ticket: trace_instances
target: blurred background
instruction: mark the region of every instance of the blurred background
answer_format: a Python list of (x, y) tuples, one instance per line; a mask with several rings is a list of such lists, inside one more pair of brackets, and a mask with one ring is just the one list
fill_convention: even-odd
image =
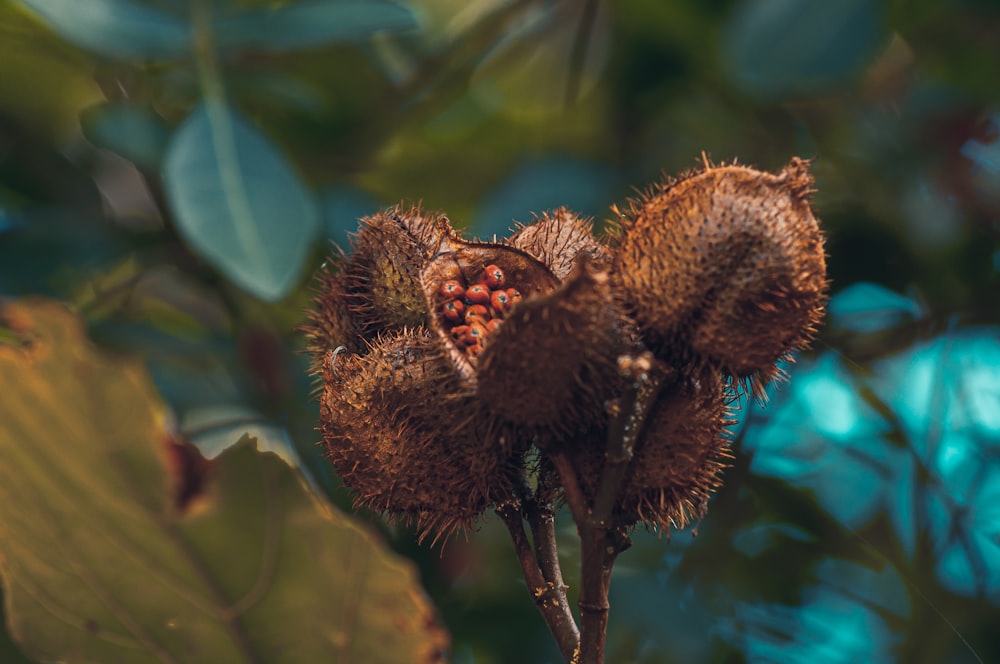
[[(771, 388), (769, 405), (745, 404), (734, 430), (735, 461), (697, 532), (635, 533), (635, 545), (618, 560), (613, 589), (608, 662), (987, 662), (1000, 660), (1000, 258), (1000, 5), (993, 0), (604, 0), (86, 0), (0, 0), (0, 296), (56, 296), (83, 314), (100, 343), (142, 356), (187, 435), (211, 455), (249, 431), (301, 468), (317, 489), (346, 509), (351, 501), (321, 457), (299, 326), (310, 298), (310, 275), (339, 247), (346, 250), (358, 217), (404, 200), (445, 212), (471, 235), (487, 238), (563, 204), (601, 222), (635, 191), (711, 158), (778, 170), (794, 155), (815, 159), (815, 208), (827, 233), (832, 295), (827, 323), (813, 349), (787, 368), (791, 381)], [(459, 663), (556, 662), (559, 656), (528, 596), (504, 529), (488, 518), (475, 536), (432, 549), (415, 545), (413, 533), (362, 515), (417, 564), (453, 638), (452, 660)], [(568, 583), (576, 585), (575, 532), (568, 518), (559, 527)]]

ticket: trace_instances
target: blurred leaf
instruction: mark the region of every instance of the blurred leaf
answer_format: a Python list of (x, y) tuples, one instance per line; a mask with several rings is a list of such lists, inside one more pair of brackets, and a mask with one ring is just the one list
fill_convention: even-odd
[(275, 301), (285, 297), (297, 283), (319, 227), (319, 211), (315, 200), (271, 141), (225, 102), (207, 101), (193, 111), (171, 140), (164, 166), (164, 183), (168, 199), (175, 214), (178, 228), (191, 247), (238, 285), (261, 299)]
[(6, 125), (15, 119), (23, 127), (30, 128), (37, 137), (46, 137), (51, 140), (62, 141), (77, 132), (77, 115), (81, 109), (100, 100), (100, 91), (93, 78), (93, 66), (89, 59), (73, 47), (68, 45), (40, 24), (32, 14), (16, 3), (4, 2), (0, 4), (0, 115), (9, 116), (0, 120), (0, 137), (7, 131)]
[(859, 527), (874, 515), (877, 509), (896, 498), (893, 489), (906, 483), (900, 481), (912, 464), (907, 451), (893, 447), (884, 438), (890, 427), (871, 406), (858, 395), (858, 389), (836, 353), (825, 353), (812, 363), (804, 363), (796, 368), (790, 385), (783, 388), (765, 412), (763, 421), (746, 426), (743, 447), (753, 453), (751, 468), (756, 474), (783, 479), (793, 486), (811, 489), (821, 504), (842, 524), (851, 528)]
[(528, 119), (561, 112), (570, 104), (576, 103), (594, 87), (608, 60), (610, 36), (608, 8), (600, 2), (531, 3), (517, 17), (485, 56), (473, 75), (471, 93), (481, 102), (513, 116)]
[(781, 98), (817, 92), (834, 85), (847, 83), (857, 76), (887, 40), (881, 3), (874, 0), (841, 0), (834, 2), (819, 0), (743, 0), (731, 14), (722, 30), (720, 48), (724, 65), (732, 81), (748, 95), (765, 98)]
[(739, 644), (749, 663), (778, 662), (824, 664), (850, 664), (854, 662), (891, 662), (900, 638), (889, 630), (881, 611), (887, 608), (898, 615), (906, 615), (910, 610), (902, 583), (894, 569), (888, 566), (879, 571), (841, 560), (828, 560), (820, 564), (815, 572), (820, 583), (803, 589), (803, 600), (800, 606), (748, 603), (739, 606), (733, 618), (722, 623), (719, 629), (726, 637)]
[(13, 226), (4, 233), (0, 242), (0, 292), (8, 294), (67, 294), (78, 288), (81, 281), (124, 255), (128, 248), (125, 235), (110, 225), (81, 212), (62, 209), (35, 209), (13, 217)]
[(5, 605), (3, 599), (3, 588), (0, 586), (0, 660), (6, 664), (31, 664), (31, 660), (27, 659), (17, 646), (11, 639), (6, 627), (5, 610)]
[(179, 426), (183, 434), (206, 458), (215, 458), (245, 437), (256, 439), (258, 449), (262, 452), (272, 452), (308, 477), (301, 465), (301, 460), (286, 431), (280, 427), (270, 423), (260, 414), (242, 405), (218, 405), (199, 408), (193, 408), (183, 414)]
[(827, 307), (832, 326), (852, 333), (865, 334), (877, 332), (919, 319), (923, 314), (921, 307), (910, 298), (900, 295), (880, 285), (868, 282), (858, 282), (849, 286), (832, 298)]
[(215, 20), (219, 48), (235, 50), (247, 49), (273, 51), (283, 51), (321, 46), (340, 42), (366, 39), (376, 32), (406, 30), (417, 26), (416, 18), (408, 8), (386, 0), (313, 0), (244, 12)]
[(480, 207), (475, 216), (475, 231), (483, 236), (506, 235), (516, 222), (530, 223), (535, 215), (561, 206), (565, 206), (583, 216), (603, 215), (618, 190), (619, 179), (615, 173), (602, 165), (589, 163), (569, 157), (550, 157), (527, 161), (482, 198)]
[(124, 103), (110, 103), (91, 108), (84, 112), (81, 121), (85, 136), (96, 145), (110, 150), (131, 161), (136, 165), (151, 171), (158, 170), (169, 140), (170, 129), (165, 120), (150, 109)]
[(176, 57), (189, 51), (191, 44), (191, 32), (186, 22), (164, 12), (127, 0), (88, 0), (84, 3), (77, 0), (20, 0), (64, 38), (88, 50), (115, 58), (159, 59)]
[(767, 550), (775, 548), (783, 544), (789, 539), (799, 541), (812, 541), (814, 537), (799, 527), (789, 524), (777, 522), (757, 522), (737, 530), (732, 537), (732, 546), (748, 558), (754, 558)]
[(915, 529), (928, 532), (935, 550), (937, 573), (947, 587), (962, 594), (987, 596), (993, 601), (1000, 602), (1000, 426), (1000, 329), (983, 328), (942, 336), (877, 364), (874, 391), (893, 409), (913, 451), (928, 476), (917, 497), (920, 514), (926, 514), (927, 523), (899, 519), (894, 523), (902, 539), (913, 538)]
[(0, 384), (9, 386), (0, 405), (0, 567), (7, 596), (11, 631), (26, 649), (40, 658), (73, 663), (194, 662), (436, 661), (447, 641), (410, 568), (365, 531), (308, 492), (300, 478), (273, 454), (261, 454), (247, 437), (210, 463), (165, 430), (165, 410), (140, 364), (102, 354), (84, 338), (81, 322), (55, 302), (26, 300), (3, 308), (0, 317), (26, 344), (0, 346)]
[(381, 207), (372, 195), (362, 189), (348, 185), (335, 185), (324, 189), (321, 193), (321, 199), (325, 236), (342, 250), (346, 252), (350, 247), (349, 233), (357, 231), (360, 218), (377, 212)]

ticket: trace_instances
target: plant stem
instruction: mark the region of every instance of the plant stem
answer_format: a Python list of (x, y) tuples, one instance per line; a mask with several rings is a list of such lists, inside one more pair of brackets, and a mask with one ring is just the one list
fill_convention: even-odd
[(591, 505), (587, 498), (571, 460), (564, 453), (556, 452), (549, 457), (558, 473), (564, 489), (564, 494), (578, 528), (581, 542), (580, 643), (579, 658), (572, 660), (573, 664), (603, 664), (609, 611), (608, 598), (613, 567), (617, 556), (631, 545), (627, 532), (629, 525), (615, 522), (614, 511), (635, 447), (647, 418), (662, 390), (672, 379), (673, 373), (668, 367), (655, 361), (651, 354), (645, 353), (636, 357), (625, 356), (620, 359), (620, 370), (630, 382), (609, 423), (604, 465), (596, 497)]
[(555, 558), (554, 568), (550, 563), (540, 567), (539, 558), (546, 560), (550, 554), (536, 555), (540, 542), (536, 539), (534, 549), (525, 534), (521, 510), (516, 503), (508, 502), (497, 506), (496, 511), (508, 529), (531, 596), (554, 638), (566, 663), (572, 661), (579, 648), (579, 632), (569, 607), (566, 597), (565, 587), (562, 583), (553, 535), (550, 549)]

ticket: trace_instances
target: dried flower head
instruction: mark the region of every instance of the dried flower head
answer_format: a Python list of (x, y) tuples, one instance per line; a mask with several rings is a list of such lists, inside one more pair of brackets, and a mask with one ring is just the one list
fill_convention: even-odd
[(812, 183), (805, 161), (795, 160), (777, 176), (738, 166), (711, 167), (664, 184), (631, 205), (612, 244), (595, 237), (591, 225), (562, 207), (520, 228), (504, 243), (470, 241), (453, 231), (445, 217), (401, 207), (366, 218), (339, 270), (322, 270), (315, 308), (306, 327), (315, 373), (321, 377), (321, 431), (331, 459), (359, 504), (417, 524), (424, 534), (444, 535), (470, 525), (486, 508), (514, 498), (526, 472), (525, 452), (534, 445), (544, 462), (548, 453), (570, 458), (586, 500), (595, 500), (606, 471), (606, 441), (635, 395), (619, 368), (621, 358), (656, 355), (655, 370), (670, 379), (641, 406), (642, 418), (632, 423), (633, 455), (615, 499), (614, 517), (622, 527), (641, 521), (655, 527), (680, 527), (702, 516), (728, 454), (725, 436), (733, 379), (774, 377), (776, 361), (810, 340), (822, 312), (826, 286), (822, 238), (807, 201)]

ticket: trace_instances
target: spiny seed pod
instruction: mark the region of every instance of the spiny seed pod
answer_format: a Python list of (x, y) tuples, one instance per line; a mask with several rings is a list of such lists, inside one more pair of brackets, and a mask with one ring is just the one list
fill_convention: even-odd
[[(721, 474), (730, 455), (725, 428), (730, 424), (726, 384), (720, 371), (704, 363), (672, 380), (659, 395), (640, 433), (615, 508), (616, 521), (626, 525), (641, 521), (650, 526), (668, 531), (672, 528), (681, 529), (703, 517), (710, 497), (721, 484)], [(601, 435), (570, 450), (583, 488), (590, 498), (597, 494), (604, 465), (606, 442)]]
[(356, 492), (356, 503), (399, 519), (414, 521), (424, 535), (447, 536), (451, 531), (468, 527), (485, 507), (512, 496), (512, 479), (521, 451), (512, 447), (512, 441), (524, 439), (507, 434), (493, 419), (484, 415), (477, 399), (464, 388), (437, 340), (424, 331), (402, 330), (375, 341), (365, 355), (331, 353), (324, 367), (325, 386), (321, 400), (321, 429), (330, 457), (344, 482)]
[(558, 441), (604, 420), (604, 402), (609, 399), (616, 383), (615, 360), (623, 348), (621, 315), (612, 298), (607, 273), (595, 271), (584, 258), (559, 289), (548, 294), (526, 299), (505, 318), (503, 326), (492, 335), (479, 364), (479, 394), (492, 411), (507, 419), (545, 431)]
[(564, 207), (560, 207), (539, 217), (529, 225), (519, 227), (517, 232), (507, 240), (509, 245), (525, 251), (549, 267), (557, 278), (564, 279), (571, 273), (578, 259), (582, 256), (590, 260), (591, 264), (600, 269), (608, 268), (608, 251), (593, 235), (592, 223), (588, 220), (581, 220), (571, 211)]
[(318, 377), (322, 377), (322, 369), (325, 358), (331, 349), (342, 346), (351, 353), (360, 352), (364, 346), (358, 326), (348, 307), (344, 295), (346, 278), (343, 272), (333, 270), (325, 265), (318, 271), (314, 297), (314, 307), (307, 312), (308, 321), (300, 328), (307, 338), (307, 348), (312, 358), (311, 373)]
[(342, 269), (345, 276), (344, 293), (347, 308), (354, 317), (366, 338), (374, 338), (380, 330), (422, 325), (428, 313), (419, 275), (424, 264), (436, 252), (441, 240), (448, 232), (447, 219), (440, 215), (426, 215), (418, 208), (403, 209), (399, 207), (363, 218), (361, 228), (352, 241), (353, 252), (347, 258)]
[(782, 172), (771, 174), (740, 166), (712, 166), (663, 185), (633, 203), (622, 219), (623, 226), (614, 258), (613, 278), (642, 331), (645, 342), (661, 357), (678, 365), (701, 356), (715, 362), (734, 378), (757, 376), (765, 381), (776, 375), (775, 361), (810, 341), (821, 318), (827, 285), (822, 235), (808, 203), (813, 181), (806, 161), (796, 158)]

